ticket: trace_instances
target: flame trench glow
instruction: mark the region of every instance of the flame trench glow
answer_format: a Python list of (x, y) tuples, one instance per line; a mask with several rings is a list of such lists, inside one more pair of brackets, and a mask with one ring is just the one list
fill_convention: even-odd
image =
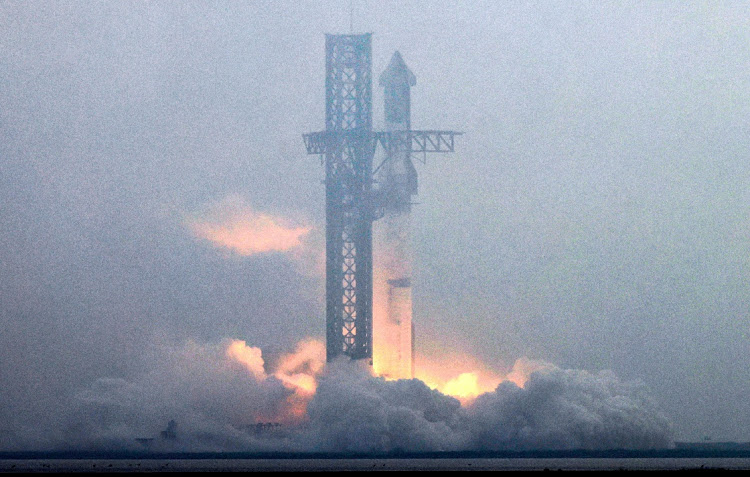
[[(412, 253), (410, 241), (410, 216), (409, 211), (389, 214), (377, 223), (374, 233), (373, 318), (373, 375), (389, 380), (418, 378), (431, 388), (458, 399), (464, 405), (469, 404), (479, 395), (492, 391), (504, 380), (510, 380), (522, 388), (531, 371), (518, 363), (507, 376), (500, 375), (472, 356), (422, 342), (423, 355), (416, 356), (414, 352), (414, 325), (412, 319), (412, 295), (411, 291)], [(230, 197), (209, 207), (202, 217), (191, 220), (188, 224), (195, 236), (209, 241), (217, 246), (245, 256), (274, 251), (300, 250), (301, 241), (312, 228), (286, 226), (284, 220), (254, 211), (240, 197)], [(226, 358), (244, 367), (256, 382), (264, 382), (272, 377), (292, 392), (274, 419), (285, 422), (304, 420), (307, 404), (315, 395), (319, 378), (325, 369), (325, 346), (320, 340), (306, 339), (299, 342), (294, 351), (281, 357), (273, 370), (267, 370), (261, 350), (234, 339), (226, 348)]]
[[(410, 215), (408, 210), (386, 215), (377, 225), (374, 231), (373, 322), (373, 375), (389, 380), (418, 378), (433, 389), (454, 397), (466, 405), (483, 393), (493, 391), (503, 379), (508, 379), (522, 386), (528, 373), (515, 370), (505, 378), (496, 373), (471, 356), (447, 352), (440, 346), (422, 356), (415, 356), (411, 290), (412, 254), (410, 239)], [(203, 213), (187, 222), (188, 227), (196, 237), (209, 241), (215, 246), (246, 256), (269, 252), (297, 251), (312, 228), (290, 226), (286, 220), (255, 211), (240, 196), (231, 196), (209, 206)], [(297, 422), (305, 419), (307, 403), (315, 396), (319, 378), (325, 369), (325, 346), (320, 340), (306, 339), (299, 342), (294, 351), (281, 357), (273, 370), (267, 370), (260, 348), (254, 347), (241, 340), (233, 340), (226, 348), (226, 358), (243, 366), (256, 382), (265, 382), (273, 377), (291, 392), (275, 419), (281, 422)]]

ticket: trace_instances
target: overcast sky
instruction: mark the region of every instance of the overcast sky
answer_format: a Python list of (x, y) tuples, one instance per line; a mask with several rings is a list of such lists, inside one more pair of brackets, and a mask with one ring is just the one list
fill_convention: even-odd
[[(750, 440), (750, 147), (750, 6), (744, 2), (450, 2), (353, 0), (353, 31), (373, 33), (373, 72), (376, 78), (397, 49), (418, 79), (412, 91), (412, 127), (462, 130), (455, 155), (431, 155), (420, 173), (419, 205), (413, 209), (416, 273), (413, 281), (417, 354), (452, 348), (470, 353), (502, 373), (521, 357), (550, 361), (564, 368), (614, 371), (620, 378), (645, 382), (682, 439)], [(272, 355), (291, 349), (301, 337), (324, 337), (323, 279), (315, 252), (237, 253), (214, 246), (190, 224), (227, 217), (225, 209), (284, 218), (290, 227), (309, 228), (306, 245), (322, 252), (324, 223), (323, 171), (316, 156), (306, 156), (300, 134), (324, 128), (324, 33), (349, 33), (349, 1), (267, 2), (126, 2), (3, 1), (0, 7), (0, 417), (44, 418), (59, 397), (103, 377), (130, 377), (159, 359), (156, 344), (240, 338)], [(374, 83), (375, 125), (382, 128), (382, 90)]]

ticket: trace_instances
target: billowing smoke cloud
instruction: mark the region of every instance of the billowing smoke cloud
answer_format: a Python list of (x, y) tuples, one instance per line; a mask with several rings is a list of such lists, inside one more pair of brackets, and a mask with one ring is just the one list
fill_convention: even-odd
[(250, 444), (250, 435), (245, 431), (257, 422), (272, 419), (280, 413), (287, 397), (292, 393), (280, 381), (265, 375), (259, 349), (247, 347), (240, 341), (210, 346), (202, 346), (191, 342), (183, 347), (166, 349), (163, 361), (139, 379), (131, 382), (120, 379), (100, 379), (90, 388), (76, 395), (71, 414), (63, 424), (63, 442), (74, 446), (118, 448), (139, 448), (135, 438), (158, 437), (169, 421), (174, 419), (178, 424), (179, 444), (161, 438), (154, 441), (162, 447), (191, 448), (202, 450), (217, 450), (239, 448)]
[(6, 449), (101, 449), (223, 451), (310, 451), (355, 452), (558, 449), (664, 448), (672, 445), (670, 421), (655, 407), (642, 383), (621, 382), (614, 374), (606, 371), (594, 374), (578, 370), (562, 370), (550, 364), (519, 360), (510, 375), (516, 382), (505, 380), (493, 391), (481, 395), (467, 405), (430, 387), (420, 380), (389, 380), (373, 376), (368, 366), (343, 359), (325, 366), (323, 344), (313, 339), (300, 342), (293, 353), (279, 357), (271, 370), (264, 361), (261, 350), (237, 339), (213, 345), (201, 345), (191, 342), (181, 347), (168, 347), (153, 368), (135, 380), (101, 379), (74, 395), (66, 410), (47, 424), (44, 434), (29, 434), (18, 428), (2, 446)]
[(415, 379), (390, 381), (380, 378), (372, 377), (360, 363), (342, 361), (332, 363), (321, 381), (316, 395), (308, 407), (311, 424), (310, 440), (319, 450), (345, 452), (383, 452), (397, 449), (410, 451), (449, 450), (461, 449), (467, 441), (465, 434), (460, 430), (466, 419), (458, 400), (431, 389), (421, 381)]
[[(379, 452), (395, 450), (416, 451), (467, 450), (574, 449), (663, 448), (671, 446), (671, 427), (669, 421), (654, 405), (641, 384), (620, 382), (611, 372), (592, 373), (576, 370), (562, 370), (547, 363), (529, 374), (523, 388), (510, 381), (503, 381), (495, 391), (481, 395), (471, 404), (462, 408), (458, 400), (431, 389), (419, 380), (388, 381), (371, 377), (348, 363), (336, 363), (339, 368), (333, 368), (321, 381), (318, 393), (309, 405), (309, 417), (315, 425), (318, 444), (322, 449), (367, 452)], [(530, 365), (527, 360), (519, 360), (513, 373), (519, 378)]]
[[(135, 379), (103, 378), (71, 396), (61, 412), (49, 421), (7, 430), (0, 449), (48, 449), (189, 450), (203, 451), (284, 449), (283, 443), (266, 435), (258, 437), (259, 423), (276, 423), (288, 425), (297, 421), (296, 412), (299, 407), (296, 386), (288, 384), (268, 373), (260, 350), (238, 339), (214, 344), (199, 344), (191, 341), (182, 346), (162, 346), (160, 357), (149, 370)], [(172, 420), (177, 424), (171, 436), (163, 434)], [(282, 361), (294, 360), (293, 356), (281, 356)], [(298, 370), (297, 374), (302, 374), (307, 370)], [(313, 346), (308, 343), (305, 351)]]
[(531, 373), (523, 388), (510, 381), (503, 381), (494, 392), (479, 396), (468, 410), (468, 422), (472, 432), (470, 447), (477, 449), (577, 449), (662, 448), (670, 446), (670, 421), (658, 410), (647, 394), (641, 383), (621, 383), (612, 372), (605, 371), (595, 374), (579, 370), (563, 370), (550, 365), (542, 370)]
[(278, 363), (275, 376), (288, 386), (295, 389), (299, 390), (300, 393), (311, 396), (315, 393), (317, 385), (316, 378), (322, 373), (326, 357), (324, 344), (317, 340), (311, 339), (307, 339), (298, 343), (293, 353), (283, 356)]
[(311, 228), (292, 225), (288, 220), (256, 211), (251, 207), (239, 196), (229, 196), (223, 200), (208, 206), (204, 212), (195, 217), (190, 218), (187, 222), (187, 226), (196, 237), (209, 241), (215, 246), (245, 256), (249, 256), (261, 253), (274, 252), (287, 252), (300, 246), (302, 238), (310, 232)]

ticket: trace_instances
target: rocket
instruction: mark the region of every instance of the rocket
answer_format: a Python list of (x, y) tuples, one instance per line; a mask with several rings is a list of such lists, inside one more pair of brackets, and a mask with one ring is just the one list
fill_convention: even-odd
[(410, 90), (416, 83), (416, 78), (406, 65), (400, 53), (396, 50), (386, 70), (379, 77), (379, 83), (384, 89), (385, 130), (400, 138), (388, 151), (386, 159), (375, 178), (383, 215), (373, 226), (374, 240), (374, 327), (373, 331), (375, 367), (379, 374), (393, 378), (412, 378), (414, 374), (414, 334), (412, 316), (412, 291), (411, 287), (412, 257), (410, 216), (412, 196), (417, 194), (417, 173), (411, 159)]

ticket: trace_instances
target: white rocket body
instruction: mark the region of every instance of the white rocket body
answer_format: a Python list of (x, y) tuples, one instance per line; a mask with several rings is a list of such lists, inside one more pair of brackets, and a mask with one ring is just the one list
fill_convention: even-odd
[[(412, 196), (417, 194), (417, 173), (411, 161), (410, 145), (405, 142), (391, 151), (388, 159), (375, 177), (376, 185), (383, 208), (383, 217), (374, 223), (373, 230), (374, 244), (373, 251), (374, 279), (373, 295), (374, 307), (374, 367), (379, 374), (396, 379), (409, 379), (414, 377), (414, 346), (411, 278), (413, 257), (411, 239), (410, 215)], [(380, 78), (380, 83), (385, 89), (385, 129), (393, 132), (410, 130), (410, 87), (416, 85), (416, 79), (406, 66), (399, 53), (395, 52), (388, 67)]]

